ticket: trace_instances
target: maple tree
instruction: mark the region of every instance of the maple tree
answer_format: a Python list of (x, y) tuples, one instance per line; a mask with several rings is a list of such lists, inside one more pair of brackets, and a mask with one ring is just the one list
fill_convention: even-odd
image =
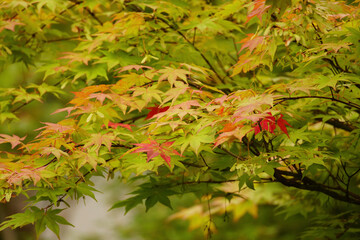
[[(134, 181), (138, 187), (129, 198), (114, 203), (112, 209), (123, 207), (127, 211), (142, 203), (148, 210), (158, 202), (172, 209), (173, 197), (193, 193), (202, 201), (194, 203), (202, 213), (180, 210), (169, 219), (188, 219), (193, 227), (203, 228), (209, 237), (216, 227), (212, 220), (213, 215), (230, 212), (238, 219), (248, 212), (256, 217), (256, 205), (270, 204), (277, 207), (289, 216), (299, 214), (306, 216), (315, 211), (316, 215), (308, 216), (315, 224), (303, 232), (303, 239), (357, 239), (360, 225), (360, 164), (359, 159), (360, 139), (360, 61), (360, 10), (359, 1), (283, 0), (250, 0), (194, 1), (189, 0), (101, 1), (35, 1), (5, 0), (0, 5), (0, 63), (3, 70), (15, 63), (24, 64), (30, 74), (40, 76), (40, 81), (25, 81), (16, 87), (0, 89), (1, 124), (20, 123), (23, 108), (34, 101), (41, 103), (48, 97), (73, 96), (67, 106), (55, 110), (54, 114), (64, 116), (57, 123), (43, 122), (35, 137), (0, 134), (1, 153), (0, 172), (0, 200), (5, 204), (20, 195), (26, 196), (29, 203), (24, 211), (10, 216), (0, 224), (0, 230), (34, 224), (38, 237), (47, 227), (60, 238), (59, 224), (72, 225), (60, 214), (69, 198), (95, 197), (91, 176), (118, 177), (122, 182)], [(220, 208), (219, 202), (225, 200), (227, 204)]]

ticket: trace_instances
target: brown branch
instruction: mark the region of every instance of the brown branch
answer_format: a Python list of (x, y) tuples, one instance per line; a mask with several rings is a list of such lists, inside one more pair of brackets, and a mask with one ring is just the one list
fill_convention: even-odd
[(346, 102), (339, 99), (331, 98), (333, 97), (317, 96), (299, 96), (297, 97), (285, 97), (276, 99), (276, 101), (280, 101), (273, 105), (274, 106), (283, 102), (291, 100), (308, 99), (323, 99), (338, 102), (343, 104), (357, 109), (360, 110), (360, 105), (350, 102)]
[[(337, 200), (358, 205), (360, 205), (360, 196), (354, 195), (356, 194), (352, 194), (350, 195), (354, 198), (349, 198), (349, 196), (339, 194), (339, 193), (335, 191), (336, 189), (325, 186), (314, 181), (306, 177), (301, 178), (301, 176), (297, 174), (294, 174), (290, 172), (282, 171), (278, 169), (275, 169), (274, 176), (276, 180), (286, 186), (290, 187), (294, 187), (300, 189), (319, 192), (323, 193)], [(293, 178), (286, 177), (284, 176), (290, 176)]]
[(99, 23), (102, 27), (103, 25), (103, 24), (101, 20), (87, 7), (85, 7), (85, 10)]
[(340, 121), (337, 119), (333, 118), (328, 120), (325, 123), (329, 124), (337, 128), (342, 129), (346, 131), (350, 132), (358, 128), (354, 126), (349, 123)]
[(238, 160), (244, 161), (247, 159), (245, 158), (244, 158), (235, 154), (220, 146), (217, 147), (226, 153), (230, 155)]

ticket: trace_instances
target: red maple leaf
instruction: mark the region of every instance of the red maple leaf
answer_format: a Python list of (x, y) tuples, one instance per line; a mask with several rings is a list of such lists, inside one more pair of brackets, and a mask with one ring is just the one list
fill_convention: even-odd
[(252, 18), (256, 16), (258, 17), (260, 21), (262, 20), (262, 16), (267, 9), (271, 7), (270, 5), (265, 5), (266, 0), (255, 0), (254, 3), (254, 7), (251, 12), (247, 15), (247, 19), (245, 23), (246, 23), (252, 19)]
[(173, 154), (181, 156), (176, 150), (170, 148), (170, 147), (174, 142), (175, 141), (170, 142), (166, 142), (161, 144), (151, 139), (149, 143), (145, 143), (133, 144), (135, 145), (139, 147), (140, 148), (136, 148), (133, 152), (137, 153), (142, 152), (146, 152), (147, 154), (147, 162), (148, 162), (155, 157), (160, 155), (170, 167), (170, 162), (171, 160), (170, 155)]
[(290, 128), (291, 126), (287, 121), (283, 119), (283, 117), (282, 113), (277, 121), (277, 124), (280, 128), (282, 132), (283, 132), (289, 137), (286, 126), (287, 124)]
[(283, 115), (281, 114), (280, 113), (280, 117), (276, 120), (274, 116), (273, 117), (271, 113), (267, 113), (270, 115), (262, 119), (260, 122), (256, 123), (256, 125), (254, 128), (255, 135), (259, 133), (260, 133), (260, 128), (261, 126), (261, 130), (265, 130), (270, 132), (273, 133), (276, 128), (276, 125), (278, 125), (281, 131), (287, 135), (289, 137), (287, 130), (286, 125), (291, 127), (291, 126), (287, 121), (283, 119)]
[(163, 107), (162, 108), (157, 105), (154, 107), (147, 107), (147, 109), (151, 110), (148, 114), (146, 118), (144, 119), (149, 119), (153, 117), (155, 115), (159, 113), (167, 111), (169, 108), (169, 106)]
[(256, 125), (254, 130), (256, 135), (257, 134), (260, 132), (260, 125), (262, 130), (266, 130), (272, 133), (274, 133), (275, 127), (276, 129), (276, 125), (275, 116), (274, 118), (270, 112), (269, 115), (270, 116), (267, 116), (258, 123)]

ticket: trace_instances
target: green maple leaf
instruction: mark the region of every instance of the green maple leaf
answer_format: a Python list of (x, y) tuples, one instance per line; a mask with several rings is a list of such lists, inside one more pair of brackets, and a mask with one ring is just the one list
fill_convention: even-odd
[(176, 69), (168, 67), (164, 68), (166, 69), (162, 69), (157, 72), (162, 73), (162, 74), (159, 78), (159, 82), (163, 81), (163, 80), (167, 79), (171, 85), (172, 86), (174, 86), (176, 84), (176, 80), (179, 79), (183, 80), (186, 84), (187, 82), (187, 75), (190, 75), (191, 73), (190, 71), (182, 69)]
[(212, 131), (211, 128), (207, 128), (194, 134), (191, 133), (183, 137), (176, 141), (176, 145), (181, 145), (180, 150), (182, 155), (188, 146), (190, 146), (193, 151), (198, 155), (200, 148), (200, 147), (204, 145), (204, 143), (211, 143), (215, 141), (214, 134), (210, 131)]
[(90, 146), (94, 146), (94, 149), (97, 154), (99, 153), (99, 150), (102, 145), (105, 145), (107, 148), (109, 152), (111, 152), (111, 148), (112, 142), (113, 141), (116, 139), (116, 136), (111, 133), (101, 134), (103, 133), (94, 133), (96, 134), (91, 134), (91, 137), (87, 140), (86, 140), (87, 142), (83, 147), (86, 149), (90, 147)]

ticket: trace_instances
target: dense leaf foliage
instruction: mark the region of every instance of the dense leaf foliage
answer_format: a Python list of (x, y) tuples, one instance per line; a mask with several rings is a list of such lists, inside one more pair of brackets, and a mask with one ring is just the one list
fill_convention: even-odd
[[(113, 208), (124, 207), (128, 211), (140, 203), (148, 209), (159, 203), (172, 208), (172, 197), (190, 193), (196, 194), (202, 200), (194, 206), (198, 211), (183, 210), (174, 214), (171, 219), (181, 218), (190, 220), (193, 228), (205, 226), (205, 234), (210, 234), (216, 227), (212, 222), (212, 215), (231, 212), (236, 220), (248, 211), (256, 217), (257, 205), (266, 204), (274, 205), (287, 215), (316, 213), (313, 227), (304, 231), (303, 238), (331, 239), (336, 238), (355, 239), (359, 230), (360, 180), (360, 121), (360, 61), (360, 12), (359, 1), (283, 0), (240, 0), (196, 1), (187, 0), (103, 1), (33, 1), (5, 0), (0, 5), (0, 63), (3, 69), (14, 63), (24, 63), (33, 74), (42, 73), (42, 82), (24, 83), (17, 88), (0, 88), (1, 124), (21, 120), (21, 108), (33, 101), (41, 101), (49, 94), (59, 98), (71, 90), (74, 95), (67, 107), (56, 110), (54, 114), (64, 114), (64, 119), (56, 123), (44, 122), (35, 139), (27, 139), (23, 136), (0, 134), (0, 143), (10, 148), (1, 152), (0, 173), (0, 197), (2, 202), (7, 202), (18, 195), (28, 196), (29, 204), (25, 211), (11, 216), (1, 225), (0, 229), (34, 224), (38, 235), (47, 227), (59, 237), (59, 224), (71, 224), (59, 215), (69, 198), (94, 197), (91, 177), (95, 175), (106, 177), (120, 176), (121, 181), (134, 181), (139, 185), (130, 198), (114, 203)], [(46, 207), (40, 208), (38, 202), (46, 202)]]

